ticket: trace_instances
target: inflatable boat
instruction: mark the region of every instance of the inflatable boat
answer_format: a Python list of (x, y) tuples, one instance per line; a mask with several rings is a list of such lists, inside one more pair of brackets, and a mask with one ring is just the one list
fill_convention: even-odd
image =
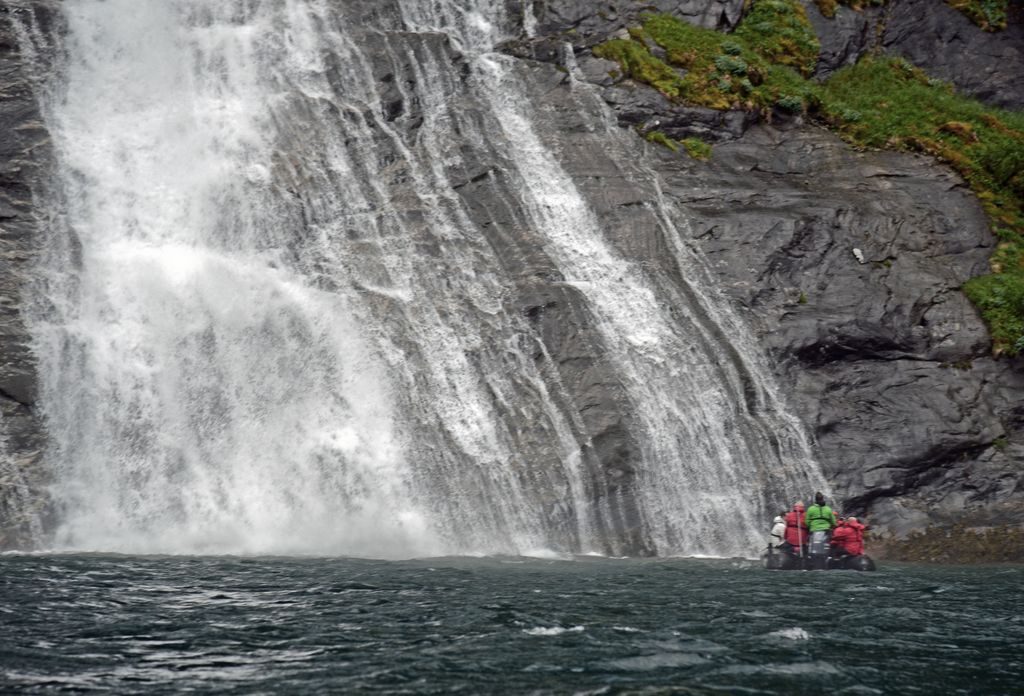
[(868, 555), (851, 555), (838, 553), (834, 550), (829, 550), (825, 553), (811, 553), (806, 549), (802, 555), (795, 547), (787, 547), (775, 548), (770, 547), (762, 557), (766, 568), (772, 570), (842, 570), (873, 571), (877, 569), (874, 562)]

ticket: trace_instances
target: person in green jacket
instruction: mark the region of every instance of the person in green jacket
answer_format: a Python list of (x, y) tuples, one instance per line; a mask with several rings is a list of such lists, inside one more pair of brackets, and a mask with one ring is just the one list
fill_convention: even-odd
[(819, 531), (831, 531), (836, 525), (836, 521), (833, 512), (830, 507), (824, 504), (825, 502), (824, 495), (820, 492), (815, 493), (815, 504), (809, 507), (806, 512), (804, 517), (806, 526), (811, 533)]

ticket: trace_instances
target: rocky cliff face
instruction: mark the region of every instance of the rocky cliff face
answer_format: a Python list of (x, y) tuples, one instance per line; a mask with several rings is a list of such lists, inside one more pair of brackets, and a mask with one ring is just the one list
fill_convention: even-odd
[[(614, 64), (593, 57), (591, 47), (633, 23), (641, 10), (669, 12), (709, 28), (728, 30), (740, 20), (744, 0), (667, 0), (599, 6), (587, 0), (538, 0), (521, 7), (536, 18), (536, 35), (502, 47), (519, 60), (518, 71), (543, 109), (544, 136), (608, 230), (619, 230), (612, 241), (620, 253), (649, 267), (666, 287), (686, 285), (668, 258), (654, 209), (666, 200), (689, 244), (709, 257), (722, 289), (758, 334), (794, 407), (816, 437), (817, 452), (842, 510), (867, 515), (875, 527), (900, 534), (935, 523), (999, 524), (1024, 522), (1024, 488), (1019, 471), (1024, 455), (1024, 371), (1020, 362), (992, 359), (985, 327), (958, 286), (985, 270), (993, 241), (978, 203), (955, 175), (929, 158), (880, 152), (854, 152), (833, 135), (798, 118), (778, 116), (768, 125), (745, 113), (678, 107), (645, 86), (609, 77)], [(0, 403), (13, 464), (6, 469), (0, 512), (7, 546), (21, 543), (44, 479), (37, 466), (43, 436), (33, 409), (34, 371), (21, 312), (29, 286), (36, 217), (29, 192), (47, 160), (46, 141), (10, 25), (0, 12), (0, 122), (5, 126), (0, 176), (0, 298)], [(507, 207), (488, 162), (469, 162), (454, 187), (490, 244), (520, 279), (516, 309), (528, 318), (559, 370), (595, 451), (589, 452), (609, 483), (593, 493), (615, 501), (620, 535), (628, 537), (637, 522), (629, 500), (636, 448), (626, 404), (613, 381), (605, 379), (601, 351), (574, 290), (551, 276), (549, 263), (525, 234), (516, 235), (518, 212)], [(1004, 34), (986, 34), (953, 10), (922, 0), (893, 0), (888, 7), (861, 14), (842, 8), (835, 20), (824, 19), (807, 3), (823, 46), (820, 74), (842, 67), (878, 43), (991, 103), (1021, 108), (1021, 20), (1016, 15)], [(718, 144), (707, 164), (636, 138), (611, 143), (599, 127), (610, 110), (622, 127), (656, 128), (674, 137), (697, 135)], [(415, 124), (415, 104), (402, 104), (396, 92), (396, 114), (405, 110), (403, 124)], [(385, 58), (375, 76), (385, 85), (396, 73)], [(8, 1), (0, 6), (8, 14), (25, 5)], [(630, 539), (633, 549), (644, 550), (642, 539)]]
[(807, 14), (822, 44), (817, 74), (823, 76), (854, 62), (869, 49), (876, 48), (904, 57), (927, 71), (930, 76), (955, 84), (959, 90), (992, 105), (1018, 110), (1024, 108), (1024, 88), (1019, 77), (1024, 69), (1024, 8), (1011, 2), (1009, 25), (999, 32), (984, 32), (962, 13), (945, 3), (928, 0), (900, 0), (859, 12), (840, 5), (834, 18), (823, 17), (814, 1), (804, 0)]
[[(958, 288), (967, 279), (985, 272), (994, 241), (978, 202), (955, 174), (928, 158), (884, 152), (855, 152), (823, 129), (790, 119), (758, 126), (747, 113), (676, 107), (651, 88), (607, 76), (617, 66), (590, 56), (587, 49), (634, 19), (628, 12), (601, 23), (584, 2), (548, 2), (540, 26), (575, 43), (580, 77), (596, 85), (623, 125), (658, 130), (677, 138), (694, 135), (721, 143), (707, 165), (652, 145), (646, 156), (670, 195), (691, 220), (692, 239), (711, 259), (725, 289), (742, 309), (775, 359), (794, 404), (817, 437), (820, 457), (843, 510), (869, 515), (876, 527), (899, 534), (931, 524), (999, 525), (1024, 522), (1024, 491), (1019, 470), (1024, 457), (1021, 361), (992, 360), (985, 326)], [(835, 19), (825, 19), (811, 1), (805, 4), (823, 46), (818, 72), (823, 76), (878, 47), (909, 58), (925, 70), (994, 105), (1020, 109), (1024, 21), (1016, 13), (1004, 33), (987, 34), (945, 4), (895, 0), (883, 8), (858, 13), (841, 6)], [(708, 27), (727, 28), (736, 22), (743, 3), (661, 3), (658, 9)], [(515, 46), (517, 55), (530, 55), (526, 46)]]

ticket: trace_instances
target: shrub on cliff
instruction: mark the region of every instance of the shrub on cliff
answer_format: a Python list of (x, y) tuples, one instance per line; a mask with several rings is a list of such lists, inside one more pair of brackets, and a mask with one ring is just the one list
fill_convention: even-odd
[(817, 63), (820, 46), (818, 39), (808, 20), (803, 6), (794, 0), (758, 0), (735, 31), (735, 36), (772, 63), (790, 66), (805, 76), (811, 76)]
[(996, 31), (1006, 28), (1007, 21), (1008, 0), (947, 0), (948, 4), (962, 12), (985, 31)]
[(843, 4), (855, 10), (859, 11), (868, 6), (878, 6), (884, 4), (886, 0), (815, 0), (815, 4), (817, 5), (823, 16), (830, 18), (834, 17), (839, 4)]
[[(669, 15), (648, 13), (642, 16), (642, 26), (631, 30), (632, 39), (615, 39), (595, 47), (594, 55), (619, 62), (624, 75), (653, 86), (670, 99), (716, 109), (742, 108), (767, 114), (779, 103), (789, 110), (801, 110), (812, 101), (814, 88), (798, 71), (809, 74), (813, 71), (819, 47), (802, 7), (796, 0), (759, 0), (731, 37), (717, 32), (696, 27)], [(653, 55), (646, 44), (651, 39), (664, 49), (668, 64)]]

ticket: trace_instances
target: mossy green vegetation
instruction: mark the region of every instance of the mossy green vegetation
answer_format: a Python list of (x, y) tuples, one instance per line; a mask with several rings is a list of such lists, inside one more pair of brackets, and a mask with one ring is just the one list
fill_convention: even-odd
[[(964, 285), (964, 291), (975, 305), (980, 309), (990, 327), (997, 352), (1004, 352), (1011, 355), (1017, 355), (1024, 352), (1024, 274), (1018, 266), (1015, 272), (994, 273), (970, 280)], [(1020, 246), (1013, 249), (1020, 259)]]
[[(803, 110), (814, 88), (798, 71), (812, 72), (818, 45), (802, 7), (796, 0), (761, 0), (752, 8), (752, 13), (731, 36), (693, 26), (669, 15), (647, 14), (642, 16), (643, 25), (631, 31), (633, 38), (611, 40), (594, 48), (595, 55), (618, 62), (624, 75), (652, 86), (669, 99), (717, 109), (742, 108), (768, 113), (777, 103), (792, 111)], [(644, 43), (650, 39), (666, 50), (667, 63), (655, 57)], [(753, 18), (756, 28), (743, 30)], [(782, 38), (772, 39), (774, 27)], [(768, 9), (755, 13), (763, 4)]]
[(692, 158), (703, 161), (710, 160), (712, 153), (712, 146), (708, 143), (698, 138), (693, 137), (680, 140), (686, 151)]
[(678, 150), (679, 143), (668, 136), (663, 132), (654, 130), (645, 134), (645, 139), (649, 142), (660, 144), (674, 152)]
[(622, 68), (623, 74), (639, 82), (649, 84), (670, 99), (679, 100), (682, 95), (683, 81), (675, 70), (651, 54), (646, 45), (639, 41), (624, 39), (615, 39), (597, 46), (592, 50), (595, 56), (618, 62)]
[(682, 140), (676, 140), (661, 131), (653, 130), (642, 135), (649, 142), (656, 143), (665, 147), (674, 152), (678, 152), (680, 144), (690, 157), (703, 161), (709, 160), (712, 154), (712, 148), (710, 144), (696, 137), (686, 138)]
[[(818, 52), (803, 9), (796, 0), (755, 0), (750, 11), (731, 36), (699, 28), (664, 14), (643, 14), (642, 26), (631, 29), (632, 39), (610, 41), (594, 49), (597, 55), (618, 61), (626, 75), (655, 87), (669, 99), (717, 109), (742, 108), (769, 118), (777, 111), (804, 112), (833, 129), (854, 146), (917, 152), (934, 156), (953, 166), (977, 195), (1000, 241), (992, 260), (992, 273), (969, 281), (963, 289), (981, 311), (990, 328), (996, 352), (1012, 355), (1024, 352), (1024, 114), (995, 109), (956, 94), (950, 85), (932, 79), (903, 59), (872, 55), (838, 72), (822, 85), (807, 78), (815, 66), (809, 56)], [(652, 40), (665, 50), (668, 64), (654, 56), (646, 45)]]
[(734, 34), (735, 38), (758, 52), (771, 63), (790, 66), (806, 77), (813, 73), (820, 50), (820, 44), (801, 4), (792, 0), (759, 0), (752, 7)]
[(962, 12), (983, 30), (992, 32), (1007, 28), (1007, 13), (1009, 0), (947, 0), (948, 4)]
[(870, 6), (879, 6), (885, 3), (885, 0), (814, 0), (816, 4), (824, 17), (831, 18), (835, 16), (839, 4), (847, 6), (854, 10), (859, 11)]

